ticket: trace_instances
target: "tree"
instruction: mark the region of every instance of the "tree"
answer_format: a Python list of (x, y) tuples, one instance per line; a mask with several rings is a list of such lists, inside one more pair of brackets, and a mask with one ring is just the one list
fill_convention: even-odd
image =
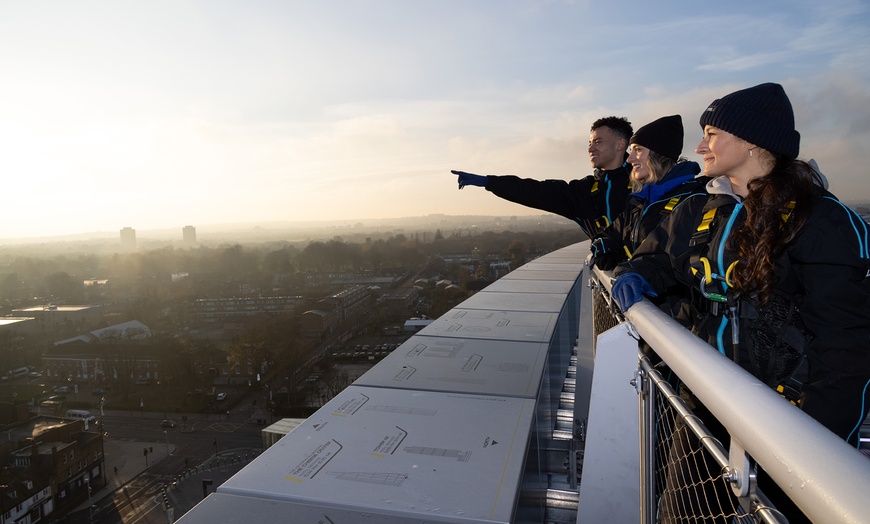
[(83, 295), (84, 288), (82, 280), (75, 278), (65, 272), (61, 271), (48, 275), (45, 280), (46, 282), (46, 294), (54, 300), (67, 303), (75, 303), (80, 302)]
[(7, 275), (0, 282), (0, 297), (2, 297), (13, 304), (22, 299), (27, 297), (27, 290), (23, 281), (16, 272), (14, 272)]
[(526, 263), (527, 250), (524, 242), (520, 241), (513, 241), (508, 248), (508, 252), (511, 257), (511, 269), (516, 269)]

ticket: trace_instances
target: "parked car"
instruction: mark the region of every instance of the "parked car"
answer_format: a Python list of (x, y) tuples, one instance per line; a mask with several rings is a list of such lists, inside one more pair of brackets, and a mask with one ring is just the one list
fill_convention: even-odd
[(161, 428), (175, 428), (177, 423), (173, 420), (167, 419), (163, 419), (160, 425)]
[(216, 394), (216, 400), (218, 401), (222, 401), (226, 399), (227, 397), (227, 393), (223, 392)]
[(56, 393), (68, 393), (69, 391), (69, 387), (67, 386), (57, 386), (52, 389)]

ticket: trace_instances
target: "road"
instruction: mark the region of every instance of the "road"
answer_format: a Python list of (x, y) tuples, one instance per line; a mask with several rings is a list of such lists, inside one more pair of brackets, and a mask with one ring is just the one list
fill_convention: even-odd
[(212, 480), (209, 493), (254, 458), (261, 450), (262, 442), (260, 431), (266, 426), (251, 422), (251, 408), (243, 406), (229, 414), (221, 417), (191, 414), (175, 428), (161, 428), (161, 413), (148, 413), (106, 412), (102, 419), (103, 426), (108, 435), (105, 447), (106, 473), (112, 487), (112, 477), (121, 473), (114, 469), (120, 464), (131, 477), (115, 490), (107, 489), (93, 498), (91, 505), (85, 504), (58, 522), (108, 524), (166, 524), (168, 517), (165, 502), (169, 502), (170, 510), (176, 520), (202, 499), (202, 479)]

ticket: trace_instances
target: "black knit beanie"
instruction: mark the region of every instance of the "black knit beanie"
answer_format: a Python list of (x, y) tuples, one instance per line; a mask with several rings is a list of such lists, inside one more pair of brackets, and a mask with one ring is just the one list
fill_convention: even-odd
[(793, 159), (799, 154), (800, 136), (795, 129), (793, 108), (781, 85), (774, 83), (765, 83), (753, 87), (734, 92), (712, 102), (699, 118), (702, 129), (706, 125), (714, 126), (775, 154)]
[(677, 161), (682, 151), (684, 132), (680, 114), (660, 118), (639, 128), (631, 138), (629, 144), (638, 144), (666, 157)]

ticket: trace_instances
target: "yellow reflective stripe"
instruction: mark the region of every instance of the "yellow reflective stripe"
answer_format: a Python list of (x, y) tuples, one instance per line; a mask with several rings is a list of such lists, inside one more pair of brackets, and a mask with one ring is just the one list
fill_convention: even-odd
[(593, 193), (597, 191), (598, 191), (599, 187), (598, 186), (598, 180), (594, 181), (590, 192)]
[(625, 252), (629, 259), (632, 257), (632, 254), (628, 247), (624, 245), (623, 247), (624, 247)]
[(707, 211), (704, 215), (701, 222), (698, 227), (697, 231), (705, 231), (709, 230), (710, 225), (715, 215), (718, 208), (714, 208)]
[(671, 212), (680, 200), (681, 197), (677, 196), (679, 197), (674, 197), (668, 201), (668, 202), (664, 207), (665, 211)]

